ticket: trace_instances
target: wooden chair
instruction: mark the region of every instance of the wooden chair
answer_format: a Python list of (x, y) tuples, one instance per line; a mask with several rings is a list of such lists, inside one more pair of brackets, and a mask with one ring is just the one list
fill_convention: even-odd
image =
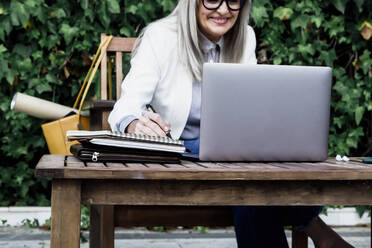
[[(233, 220), (231, 207), (206, 207), (184, 206), (166, 206), (166, 202), (164, 206), (123, 206), (119, 205), (113, 206), (108, 206), (95, 205), (91, 206), (90, 221), (90, 248), (114, 247), (114, 227), (134, 227), (143, 226), (147, 227), (156, 226), (215, 226), (224, 227), (233, 225)], [(91, 130), (109, 129), (107, 122), (108, 115), (113, 106), (114, 101), (107, 101), (107, 59), (105, 55), (102, 61), (101, 66), (101, 101), (96, 102), (95, 107), (102, 109), (91, 114)], [(115, 52), (116, 70), (116, 95), (119, 99), (121, 92), (121, 85), (123, 78), (122, 52), (131, 52), (135, 38), (122, 38), (114, 37), (108, 47), (107, 52)], [(292, 234), (292, 247), (307, 247), (307, 237), (305, 233), (293, 231)], [(101, 39), (104, 39), (105, 34), (101, 34)], [(122, 193), (125, 194), (125, 188)]]

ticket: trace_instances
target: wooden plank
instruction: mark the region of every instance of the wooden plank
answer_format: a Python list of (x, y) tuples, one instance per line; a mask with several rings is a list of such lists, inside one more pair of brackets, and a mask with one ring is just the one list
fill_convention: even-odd
[(100, 217), (100, 210), (99, 205), (90, 205), (90, 216), (89, 235), (89, 248), (100, 248), (100, 243), (101, 243), (100, 239), (101, 237), (100, 233), (101, 231), (100, 226), (101, 228)]
[(107, 51), (120, 52), (131, 52), (135, 42), (137, 38), (133, 38), (117, 37), (113, 37), (107, 49)]
[(45, 169), (48, 168), (64, 168), (65, 162), (65, 155), (43, 155), (39, 161), (36, 167), (36, 170), (43, 168)]
[(172, 164), (164, 163), (163, 165), (169, 169), (172, 170), (177, 170), (175, 171), (179, 170), (177, 171), (182, 170), (187, 170), (188, 168), (188, 167), (182, 164)]
[(117, 168), (121, 169), (125, 168), (125, 165), (122, 163), (117, 163), (107, 162), (105, 163), (107, 168), (113, 168), (111, 169)]
[(143, 164), (150, 170), (153, 171), (164, 170), (168, 170), (168, 167), (162, 164), (152, 163), (145, 163), (147, 164)]
[[(101, 96), (101, 100), (107, 100), (107, 54), (104, 54), (103, 58), (102, 59), (100, 67), (101, 69), (101, 82), (100, 86), (101, 86), (100, 92)], [(106, 36), (105, 34), (101, 34), (101, 42), (103, 42)], [(112, 41), (111, 39), (110, 44)]]
[(349, 169), (358, 169), (371, 170), (372, 168), (372, 167), (368, 166), (364, 165), (366, 164), (360, 163), (342, 162), (334, 160), (327, 160), (326, 163), (327, 165), (340, 168)]
[(36, 177), (55, 178), (64, 178), (65, 155), (43, 155), (39, 162), (36, 166), (35, 171), (35, 175)]
[(86, 162), (87, 169), (103, 168), (107, 168), (103, 163), (99, 162)]
[(292, 247), (295, 248), (308, 248), (308, 238), (307, 234), (303, 231), (296, 231), (292, 229)]
[[(245, 169), (233, 169), (221, 167), (217, 169), (213, 168), (204, 169), (188, 168), (181, 169), (169, 168), (153, 168), (146, 164), (150, 167), (136, 168), (108, 168), (103, 166), (99, 168), (90, 167), (86, 168), (65, 169), (63, 172), (63, 178), (80, 179), (151, 179), (174, 180), (267, 180), (271, 181), (280, 180), (355, 180), (372, 179), (372, 170), (348, 169), (327, 170), (323, 169), (317, 170), (310, 170), (298, 169), (294, 170), (284, 169), (269, 170)], [(55, 169), (47, 171), (40, 169), (36, 171), (38, 176), (48, 176), (53, 177), (53, 172)]]
[[(97, 181), (94, 180), (83, 183), (83, 191), (82, 200), (87, 203), (92, 204), (101, 204), (142, 205), (183, 205), (187, 206), (198, 205), (202, 206), (207, 205), (219, 206), (224, 205), (368, 205), (372, 203), (372, 181), (328, 181), (324, 180), (314, 181), (203, 181), (133, 180)], [(122, 193), (125, 188), (125, 194)]]
[(300, 169), (290, 164), (286, 163), (274, 162), (270, 162), (269, 164), (276, 167), (287, 170), (293, 171), (297, 171)]
[[(176, 165), (146, 164), (140, 164), (119, 168), (108, 168), (103, 164), (89, 164), (89, 168), (83, 168), (81, 162), (71, 157), (67, 157), (67, 166), (63, 168), (64, 162), (64, 156), (52, 156), (43, 157), (37, 166), (35, 172), (36, 176), (55, 178), (88, 179), (102, 179), (106, 178), (121, 179), (129, 179), (144, 178), (148, 179), (181, 180), (315, 180), (349, 180), (372, 179), (372, 168), (363, 166), (359, 168), (354, 165), (341, 165), (329, 163), (292, 163), (283, 168), (282, 163), (277, 164), (281, 166), (273, 166), (269, 164), (259, 163), (200, 163), (184, 162), (183, 168)], [(236, 164), (240, 168), (234, 169)], [(47, 161), (52, 161), (49, 165)], [(303, 173), (305, 169), (307, 173)]]
[(215, 207), (207, 207), (193, 206), (189, 207), (179, 206), (129, 206), (115, 205), (115, 226), (127, 227), (142, 226), (172, 226), (176, 227), (181, 225), (186, 226), (232, 226), (233, 224), (232, 207), (223, 207), (219, 206)]
[(195, 163), (191, 161), (182, 160), (181, 163), (181, 164), (187, 168), (198, 170), (208, 170), (208, 167)]
[(80, 247), (80, 218), (81, 182), (78, 180), (62, 180), (56, 179), (52, 181), (52, 203), (51, 226), (51, 247), (56, 248), (63, 248), (67, 247), (72, 248), (76, 248)]
[(66, 168), (85, 168), (85, 164), (81, 160), (76, 158), (72, 156), (67, 156), (66, 161)]
[(315, 163), (308, 162), (304, 162), (302, 163), (298, 163), (297, 167), (298, 166), (300, 166), (308, 169), (309, 170), (336, 170), (340, 169), (343, 170), (344, 168), (336, 166), (332, 166), (328, 163), (319, 162)]
[(116, 99), (119, 99), (121, 95), (121, 87), (123, 79), (122, 62), (122, 52), (116, 52), (116, 57), (115, 55), (116, 63), (115, 61), (116, 67)]
[(197, 162), (195, 163), (208, 168), (219, 169), (223, 169), (227, 168), (217, 163), (213, 162)]
[(334, 158), (330, 158), (325, 161), (326, 163), (335, 165), (335, 164), (342, 167), (347, 167), (349, 168), (353, 166), (359, 168), (372, 169), (372, 166), (364, 163), (362, 162), (362, 158), (355, 158), (351, 157), (350, 160), (351, 161), (346, 162), (342, 161), (338, 161)]
[(125, 163), (126, 168), (127, 167), (126, 169), (131, 170), (145, 170), (149, 167), (145, 164), (139, 163)]
[(273, 170), (282, 170), (283, 168), (269, 164), (270, 163), (257, 163), (259, 162), (247, 163), (240, 162), (238, 163), (234, 163), (245, 169), (254, 170), (268, 170), (272, 171)]
[(92, 205), (90, 213), (90, 233), (89, 238), (90, 236), (90, 248), (114, 248), (114, 206)]

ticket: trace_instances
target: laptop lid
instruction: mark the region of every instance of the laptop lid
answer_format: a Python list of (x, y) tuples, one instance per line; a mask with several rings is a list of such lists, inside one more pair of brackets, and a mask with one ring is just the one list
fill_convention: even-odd
[(207, 161), (322, 161), (328, 158), (328, 140), (332, 73), (332, 69), (328, 67), (293, 66), (271, 65), (249, 65), (217, 63), (213, 64), (205, 64), (203, 70), (202, 93), (200, 139), (200, 159)]

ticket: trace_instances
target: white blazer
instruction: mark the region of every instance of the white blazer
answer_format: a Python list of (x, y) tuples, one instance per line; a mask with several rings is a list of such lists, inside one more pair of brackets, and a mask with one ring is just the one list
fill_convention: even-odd
[[(163, 119), (171, 124), (171, 134), (173, 138), (178, 139), (181, 135), (186, 124), (191, 105), (192, 97), (192, 86), (193, 80), (191, 75), (181, 63), (178, 57), (178, 48), (176, 24), (176, 17), (171, 17), (160, 20), (150, 25), (145, 32), (137, 51), (137, 53), (131, 60), (131, 68), (122, 84), (122, 93), (120, 98), (114, 106), (113, 110), (110, 114), (108, 120), (113, 131), (118, 131), (118, 126), (123, 117), (132, 115), (138, 118), (146, 111), (145, 104), (151, 104), (156, 111), (161, 115)], [(251, 27), (247, 25), (248, 31), (248, 43), (244, 52), (242, 63), (246, 63), (257, 64), (255, 53), (256, 43), (255, 33)]]

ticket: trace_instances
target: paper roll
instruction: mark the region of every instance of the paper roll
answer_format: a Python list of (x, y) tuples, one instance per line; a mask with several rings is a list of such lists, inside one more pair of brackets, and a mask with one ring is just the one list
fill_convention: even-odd
[[(14, 96), (12, 100), (10, 108), (13, 110), (28, 114), (29, 115), (43, 119), (56, 120), (64, 117), (72, 111), (78, 114), (78, 110), (59, 104), (21, 93), (17, 92)], [(85, 116), (86, 114), (81, 113)]]

